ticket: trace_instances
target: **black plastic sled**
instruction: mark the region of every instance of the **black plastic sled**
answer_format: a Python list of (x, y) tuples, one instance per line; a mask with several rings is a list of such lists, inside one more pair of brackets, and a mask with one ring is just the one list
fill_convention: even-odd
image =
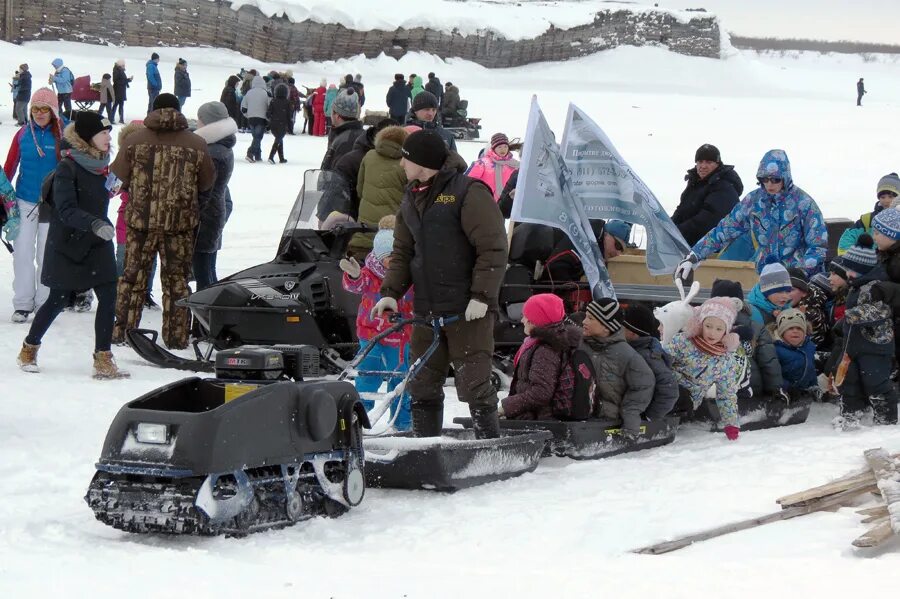
[[(809, 415), (813, 399), (809, 396), (794, 399), (789, 403), (767, 397), (744, 399), (739, 400), (739, 423), (741, 431), (749, 431), (766, 429), (805, 423)], [(719, 412), (714, 400), (708, 398), (694, 411), (692, 419), (701, 422), (709, 422), (714, 430), (719, 430)]]
[(407, 434), (384, 437), (365, 438), (364, 442), (366, 461), (366, 484), (371, 487), (447, 492), (512, 478), (535, 470), (551, 434), (546, 431), (510, 431), (499, 439), (475, 439), (473, 431), (460, 429), (445, 429), (441, 437), (417, 438)]
[[(535, 421), (500, 419), (501, 431), (507, 433), (527, 431), (548, 431), (552, 436), (548, 441), (543, 455), (565, 457), (578, 460), (599, 459), (661, 446), (671, 443), (675, 437), (679, 423), (679, 418), (669, 416), (663, 420), (651, 422), (647, 421), (642, 422), (640, 435), (635, 440), (629, 440), (621, 435), (621, 423), (610, 420), (559, 421)], [(468, 429), (472, 426), (471, 418), (455, 418), (454, 422)]]
[(245, 348), (220, 352), (216, 357), (217, 378), (190, 377), (161, 387), (123, 406), (111, 425), (85, 499), (99, 521), (127, 532), (205, 535), (240, 535), (289, 525), (316, 516), (339, 516), (360, 503), (365, 494), (362, 430), (370, 425), (354, 386), (340, 381), (302, 382), (282, 351), (259, 348)]

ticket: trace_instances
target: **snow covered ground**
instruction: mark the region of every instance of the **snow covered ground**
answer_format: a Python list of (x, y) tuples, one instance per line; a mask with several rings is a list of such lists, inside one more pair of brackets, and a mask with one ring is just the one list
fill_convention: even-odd
[[(822, 483), (862, 465), (862, 450), (879, 446), (900, 451), (900, 427), (870, 429), (854, 434), (835, 434), (828, 425), (835, 408), (817, 405), (807, 424), (780, 430), (744, 433), (736, 444), (696, 428), (683, 429), (673, 445), (648, 452), (582, 464), (555, 458), (542, 462), (535, 474), (442, 497), (425, 492), (369, 491), (363, 505), (338, 520), (317, 520), (244, 539), (191, 539), (132, 536), (98, 524), (82, 500), (109, 422), (123, 403), (181, 375), (143, 365), (129, 349), (116, 349), (120, 364), (133, 372), (130, 382), (100, 382), (89, 379), (93, 315), (64, 313), (45, 338), (39, 376), (18, 371), (14, 358), (27, 329), (10, 323), (12, 260), (0, 256), (0, 372), (5, 384), (0, 407), (0, 593), (5, 597), (82, 597), (128, 592), (143, 596), (288, 597), (583, 597), (774, 597), (871, 595), (900, 586), (900, 542), (879, 553), (856, 553), (848, 543), (864, 530), (851, 509), (819, 514), (719, 539), (663, 557), (635, 556), (627, 550), (711, 526), (773, 511), (775, 497)], [(428, 56), (291, 65), (299, 81), (310, 84), (350, 72), (363, 72), (370, 108), (383, 109), (381, 101), (394, 72), (435, 73), (459, 85), (475, 116), (483, 117), (485, 138), (496, 131), (522, 136), (531, 94), (536, 92), (552, 126), (560, 128), (570, 99), (593, 116), (667, 208), (674, 209), (697, 145), (714, 142), (750, 185), (760, 156), (771, 147), (784, 147), (793, 161), (795, 181), (817, 199), (826, 216), (855, 218), (873, 205), (876, 179), (899, 166), (900, 142), (895, 124), (900, 92), (896, 63), (813, 56), (772, 60), (738, 52), (724, 62), (680, 56), (654, 49), (622, 48), (605, 54), (563, 64), (494, 71), (458, 61), (443, 62)], [(218, 263), (221, 275), (270, 259), (305, 169), (319, 165), (325, 140), (299, 136), (286, 139), (287, 166), (237, 162), (231, 187), (235, 205)], [(61, 55), (77, 74), (90, 73), (95, 80), (122, 56), (135, 77), (126, 111), (131, 118), (144, 116), (143, 64), (152, 49), (121, 49), (37, 42), (23, 47), (0, 45), (0, 73), (12, 74), (18, 62), (29, 62), (36, 82), (45, 78), (53, 58)], [(171, 91), (173, 66), (179, 55), (187, 58), (195, 89), (185, 109), (191, 117), (203, 101), (217, 99), (226, 77), (241, 67), (271, 67), (230, 52), (208, 49), (161, 49), (164, 87)], [(0, 151), (14, 135), (8, 101), (0, 102)], [(862, 75), (871, 91), (862, 109), (855, 106), (855, 81)], [(462, 143), (464, 157), (474, 159), (480, 144)], [(447, 421), (465, 410), (450, 397)], [(159, 313), (149, 313), (142, 324), (158, 329)], [(240, 159), (251, 139), (244, 134), (235, 151)]]

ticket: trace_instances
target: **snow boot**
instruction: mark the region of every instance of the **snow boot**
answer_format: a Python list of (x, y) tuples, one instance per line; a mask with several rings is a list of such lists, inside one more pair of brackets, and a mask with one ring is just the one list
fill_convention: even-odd
[(11, 317), (11, 322), (19, 324), (26, 323), (30, 314), (30, 311), (22, 310), (15, 310)]
[(22, 348), (17, 358), (17, 362), (22, 371), (36, 373), (40, 372), (37, 362), (37, 355), (41, 345), (32, 345), (26, 342), (23, 342)]
[(111, 351), (100, 351), (93, 354), (94, 361), (93, 370), (93, 378), (98, 379), (113, 379), (130, 378), (130, 373), (120, 370), (117, 366)]
[(841, 432), (846, 432), (858, 430), (862, 427), (861, 418), (861, 414), (853, 412), (839, 415), (832, 420), (832, 425), (835, 430)]
[(443, 406), (429, 406), (425, 407), (413, 405), (411, 410), (412, 416), (412, 429), (414, 437), (441, 437), (443, 421)]
[(470, 408), (470, 412), (472, 419), (473, 429), (476, 439), (494, 439), (500, 437), (499, 420), (497, 406), (489, 406), (491, 407)]
[(898, 410), (896, 393), (890, 393), (886, 395), (872, 395), (869, 399), (874, 411), (874, 424), (879, 425), (888, 425), (897, 424), (898, 420)]

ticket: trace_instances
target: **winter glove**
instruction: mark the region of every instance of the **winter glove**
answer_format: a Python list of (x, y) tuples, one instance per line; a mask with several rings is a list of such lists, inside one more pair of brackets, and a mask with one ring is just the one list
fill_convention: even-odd
[(339, 266), (350, 278), (355, 279), (359, 278), (361, 273), (361, 268), (359, 264), (353, 257), (348, 259), (344, 258), (339, 261)]
[(375, 305), (372, 309), (370, 314), (370, 318), (381, 317), (385, 311), (389, 311), (398, 312), (399, 310), (397, 300), (390, 297), (382, 297)]
[(5, 239), (10, 242), (15, 241), (19, 233), (20, 227), (20, 218), (17, 212), (15, 215), (10, 215), (5, 223), (2, 227), (2, 232)]
[(112, 240), (115, 235), (115, 228), (109, 223), (101, 219), (95, 219), (91, 224), (92, 232), (98, 237), (106, 241)]
[(699, 262), (699, 258), (694, 252), (690, 252), (676, 268), (673, 274), (673, 278), (676, 282), (680, 280), (683, 284), (689, 283), (692, 278), (692, 271), (697, 268)]
[(729, 425), (724, 427), (724, 431), (728, 440), (731, 441), (737, 440), (739, 435), (739, 428), (733, 425)]
[(465, 311), (465, 320), (470, 321), (480, 319), (486, 315), (488, 308), (487, 304), (471, 298)]

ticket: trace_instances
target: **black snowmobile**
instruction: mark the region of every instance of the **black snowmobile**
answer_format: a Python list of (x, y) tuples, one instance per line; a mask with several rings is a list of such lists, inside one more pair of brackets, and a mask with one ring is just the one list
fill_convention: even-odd
[(467, 110), (468, 104), (468, 100), (460, 100), (458, 109), (455, 114), (450, 114), (442, 113), (441, 118), (442, 127), (446, 130), (452, 133), (457, 140), (474, 140), (479, 139), (479, 132), (481, 129), (480, 118), (468, 117)]
[(240, 535), (283, 526), (320, 515), (338, 516), (360, 503), (365, 493), (362, 431), (370, 423), (353, 385), (337, 381), (303, 382), (303, 375), (314, 375), (318, 350), (303, 346), (279, 349), (247, 347), (216, 354), (216, 378), (188, 378), (163, 386), (121, 407), (110, 428), (85, 499), (100, 521), (127, 532), (205, 535)]
[(304, 185), (292, 209), (281, 237), (275, 258), (271, 261), (233, 274), (179, 302), (190, 309), (202, 335), (194, 341), (195, 359), (189, 359), (170, 353), (158, 345), (156, 331), (136, 329), (127, 332), (128, 343), (141, 357), (159, 366), (199, 372), (212, 372), (211, 352), (246, 345), (310, 344), (319, 349), (323, 365), (332, 372), (339, 372), (359, 348), (354, 327), (360, 296), (345, 291), (341, 285), (342, 273), (338, 265), (353, 234), (372, 230), (363, 224), (349, 223), (330, 230), (317, 230), (307, 224), (320, 198), (330, 184), (330, 173), (322, 171), (306, 171)]

